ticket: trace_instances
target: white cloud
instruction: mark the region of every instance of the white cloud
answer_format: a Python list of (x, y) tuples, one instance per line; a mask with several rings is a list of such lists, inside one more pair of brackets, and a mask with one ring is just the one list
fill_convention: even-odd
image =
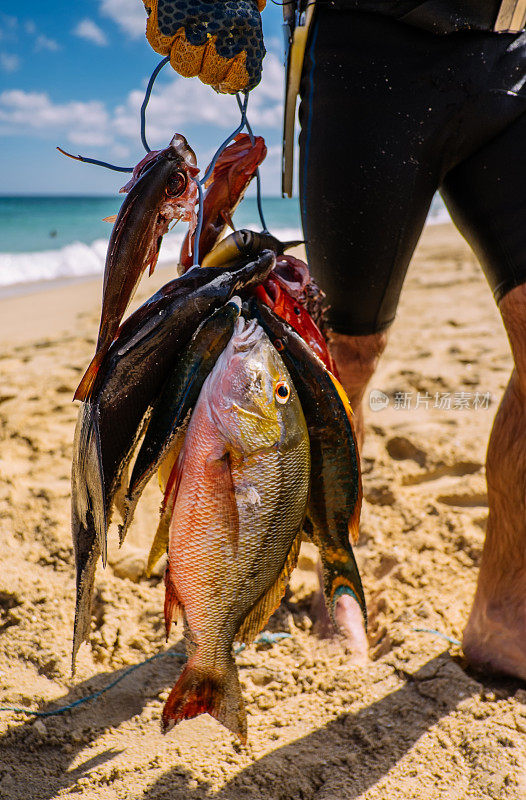
[(111, 145), (113, 138), (111, 134), (109, 116), (104, 104), (98, 101), (85, 102), (73, 101), (62, 104), (53, 104), (47, 93), (27, 92), (20, 90), (11, 90), (0, 93), (0, 132), (7, 135), (23, 131), (39, 131), (48, 135), (52, 133), (58, 137), (63, 137), (71, 142), (94, 146)]
[(29, 35), (35, 35), (37, 30), (36, 27), (35, 22), (32, 20), (27, 20), (24, 25), (25, 32)]
[(20, 64), (20, 59), (17, 55), (13, 54), (4, 53), (0, 53), (0, 68), (4, 71), (10, 73), (15, 71), (19, 68)]
[(35, 50), (47, 50), (53, 52), (58, 51), (60, 48), (59, 44), (53, 39), (50, 38), (43, 34), (39, 34), (36, 38), (35, 43)]
[(110, 18), (131, 38), (135, 39), (144, 36), (146, 27), (146, 12), (142, 3), (138, 0), (101, 0), (100, 9), (101, 14)]
[(2, 14), (0, 20), (2, 24), (7, 28), (13, 30), (18, 27), (18, 21), (17, 17), (10, 15)]
[[(111, 156), (120, 160), (128, 157), (129, 147), (136, 153), (139, 141), (139, 110), (144, 97), (144, 87), (130, 92), (123, 103), (115, 107), (109, 107), (101, 101), (72, 101), (64, 103), (55, 103), (48, 93), (11, 90), (0, 93), (0, 135), (40, 136), (47, 139), (53, 136), (58, 144), (68, 147), (73, 145), (87, 155), (91, 155), (90, 148), (104, 148), (99, 156), (107, 160)], [(239, 122), (239, 111), (234, 97), (218, 94), (197, 79), (186, 79), (176, 76), (168, 66), (163, 74), (164, 81), (156, 85), (147, 110), (147, 137), (151, 147), (164, 147), (176, 131), (186, 134), (192, 146), (192, 140), (203, 142), (203, 128), (206, 136), (206, 150), (214, 151), (228, 131), (234, 129)], [(272, 142), (280, 138), (282, 114), (283, 71), (277, 55), (270, 53), (264, 61), (264, 76), (261, 84), (250, 96), (248, 117), (255, 133), (264, 135)], [(265, 172), (276, 172), (279, 164), (279, 151), (270, 147)], [(207, 153), (199, 155), (204, 167)], [(194, 133), (196, 125), (201, 128)]]
[(107, 38), (103, 30), (91, 19), (85, 18), (79, 22), (77, 26), (73, 29), (73, 34), (90, 42), (98, 46), (107, 46), (108, 42)]
[[(188, 79), (175, 76), (169, 82), (155, 85), (147, 110), (147, 138), (159, 146), (172, 136), (176, 126), (180, 128), (195, 124), (202, 124), (219, 128), (234, 128), (239, 121), (239, 111), (234, 97), (215, 93), (210, 87), (203, 84), (197, 79)], [(275, 54), (269, 53), (265, 59), (262, 82), (250, 96), (248, 111), (249, 122), (256, 132), (260, 128), (280, 128), (282, 123), (283, 85), (284, 80), (282, 64)], [(136, 138), (139, 112), (144, 96), (144, 89), (130, 91), (125, 103), (117, 107), (114, 114), (114, 128), (116, 133), (125, 138)], [(170, 74), (170, 67), (165, 67), (165, 74)]]

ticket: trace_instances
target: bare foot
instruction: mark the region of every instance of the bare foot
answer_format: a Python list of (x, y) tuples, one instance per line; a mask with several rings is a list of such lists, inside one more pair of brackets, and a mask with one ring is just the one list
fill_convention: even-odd
[(319, 590), (314, 597), (311, 607), (311, 614), (315, 621), (314, 632), (322, 638), (330, 638), (339, 635), (349, 656), (349, 663), (357, 665), (365, 665), (369, 662), (367, 637), (365, 632), (362, 614), (357, 601), (349, 595), (345, 594), (336, 601), (335, 616), (337, 628), (333, 624), (327, 609), (323, 592)]
[(466, 658), (473, 667), (482, 671), (507, 675), (526, 680), (526, 598), (522, 597), (518, 603), (501, 606), (484, 602), (478, 592), (463, 637), (463, 648)]
[(350, 594), (343, 594), (337, 599), (334, 614), (338, 629), (344, 638), (345, 644), (350, 656), (350, 662), (356, 665), (364, 665), (369, 662), (368, 647), (368, 643), (361, 609), (357, 601)]

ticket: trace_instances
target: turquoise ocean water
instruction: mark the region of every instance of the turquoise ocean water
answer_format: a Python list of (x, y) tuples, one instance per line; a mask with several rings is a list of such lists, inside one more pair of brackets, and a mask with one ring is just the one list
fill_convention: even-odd
[[(103, 222), (103, 218), (117, 212), (123, 200), (122, 196), (110, 197), (0, 197), (0, 288), (28, 282), (39, 282), (60, 278), (64, 279), (101, 273), (103, 269), (108, 238), (111, 232), (111, 225)], [(302, 238), (298, 199), (264, 198), (263, 206), (268, 228), (279, 238)], [(181, 243), (185, 232), (185, 224), (180, 224), (164, 237), (160, 261), (177, 260)], [(234, 217), (236, 226), (260, 229), (255, 198), (246, 198), (239, 207)], [(438, 196), (433, 202), (429, 222), (440, 222), (448, 217)]]

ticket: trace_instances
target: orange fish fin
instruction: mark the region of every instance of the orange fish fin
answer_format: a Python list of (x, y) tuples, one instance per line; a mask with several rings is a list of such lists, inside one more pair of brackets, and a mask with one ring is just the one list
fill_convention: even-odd
[(94, 382), (101, 364), (106, 352), (106, 349), (99, 349), (96, 353), (89, 365), (76, 390), (74, 396), (73, 400), (80, 400), (84, 402), (90, 398)]
[(172, 621), (176, 620), (180, 611), (182, 608), (182, 604), (178, 594), (174, 583), (170, 574), (169, 565), (168, 565), (165, 572), (165, 593), (164, 612), (166, 636), (167, 642), (168, 640)]
[(162, 713), (162, 730), (164, 734), (181, 720), (193, 718), (203, 713), (208, 713), (236, 735), (244, 745), (247, 735), (247, 727), (246, 714), (236, 665), (231, 655), (224, 668), (206, 668), (198, 665), (196, 655), (187, 664), (169, 696)]
[(352, 427), (354, 428), (353, 418), (354, 414), (347, 395), (343, 387), (340, 382), (331, 372), (327, 370), (329, 376), (335, 388), (344, 408), (348, 418), (351, 423)]
[(150, 577), (154, 567), (163, 554), (167, 550), (169, 541), (169, 528), (182, 475), (182, 459), (179, 454), (173, 465), (169, 476), (167, 480), (163, 499), (160, 510), (160, 517), (158, 525), (150, 550), (147, 564), (145, 572), (146, 576)]
[(169, 539), (169, 528), (173, 506), (173, 504), (161, 510), (161, 515), (155, 535), (151, 545), (145, 572), (146, 577), (150, 577), (155, 566), (161, 557), (167, 550)]
[(358, 476), (358, 493), (356, 502), (350, 518), (348, 522), (348, 531), (352, 544), (357, 544), (359, 536), (359, 526), (363, 492), (362, 488), (360, 458), (353, 416), (353, 412), (346, 393), (342, 385), (332, 373), (327, 372), (337, 392), (346, 413), (349, 424), (354, 445), (354, 450), (356, 458), (355, 468)]
[(103, 222), (111, 223), (115, 223), (117, 219), (117, 214), (113, 214), (115, 215), (111, 215), (102, 219)]
[(212, 485), (218, 487), (215, 500), (219, 515), (226, 524), (230, 542), (235, 553), (237, 553), (239, 537), (239, 517), (234, 486), (231, 471), (230, 454), (226, 453), (220, 458), (208, 459), (205, 468), (205, 480), (210, 481)]
[(271, 616), (280, 604), (291, 574), (297, 563), (302, 539), (302, 531), (299, 532), (293, 543), (280, 574), (275, 582), (270, 588), (255, 604), (243, 622), (236, 636), (236, 640), (249, 645), (265, 626)]

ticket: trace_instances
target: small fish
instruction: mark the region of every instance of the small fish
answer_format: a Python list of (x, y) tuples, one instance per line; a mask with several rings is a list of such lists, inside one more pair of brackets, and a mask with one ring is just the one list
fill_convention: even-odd
[(94, 385), (91, 402), (83, 404), (80, 409), (75, 436), (72, 472), (72, 529), (77, 571), (77, 593), (73, 650), (73, 666), (80, 643), (89, 638), (91, 619), (91, 600), (96, 564), (101, 553), (105, 564), (107, 530), (115, 498), (139, 440), (150, 409), (178, 355), (200, 323), (235, 294), (265, 279), (274, 263), (273, 253), (265, 252), (258, 260), (228, 271), (194, 269), (167, 284), (126, 320), (104, 359)]
[[(248, 134), (244, 133), (236, 136), (234, 141), (219, 156), (207, 185), (204, 201), (203, 225), (199, 241), (199, 254), (200, 258), (207, 254), (221, 237), (228, 225), (233, 228), (232, 215), (243, 197), (250, 182), (255, 175), (258, 167), (266, 156), (267, 150), (264, 139), (258, 136), (254, 137), (253, 145)], [(195, 235), (190, 231), (186, 236), (181, 249), (180, 264), (184, 271), (192, 266), (195, 243)]]
[(219, 309), (201, 324), (177, 360), (158, 397), (155, 401), (142, 444), (135, 461), (125, 501), (125, 515), (121, 532), (122, 539), (132, 520), (137, 503), (147, 483), (158, 468), (196, 402), (205, 380), (233, 334), (235, 323), (241, 311), (241, 299), (234, 298)]
[(190, 646), (190, 658), (164, 706), (162, 721), (164, 733), (181, 720), (208, 712), (245, 742), (246, 738), (246, 715), (232, 649), (234, 640), (251, 642), (279, 604), (298, 553), (309, 485), (309, 447), (307, 430), (300, 402), (285, 366), (258, 324), (239, 319), (233, 336), (204, 385), (191, 418), (184, 445), (176, 465), (173, 485), (174, 498), (166, 576), (165, 619), (168, 633), (173, 617), (181, 610), (184, 614)]
[(258, 232), (247, 229), (239, 229), (220, 241), (202, 257), (201, 262), (202, 267), (227, 266), (247, 257), (254, 257), (264, 249), (268, 249), (281, 256), (288, 249), (303, 244), (303, 240), (296, 240), (285, 242), (281, 241), (268, 232)]
[(189, 221), (195, 226), (195, 204), (197, 200), (197, 186), (192, 179), (198, 172), (195, 155), (182, 135), (176, 135), (166, 149), (148, 154), (137, 166), (131, 180), (121, 191), (128, 192), (115, 221), (108, 248), (104, 275), (102, 309), (96, 353), (74, 395), (74, 399), (88, 400), (97, 372), (104, 357), (116, 335), (123, 316), (133, 296), (142, 275), (149, 266), (150, 276), (154, 271), (163, 237), (171, 221), (181, 219)]
[(360, 464), (350, 405), (343, 389), (337, 380), (313, 353), (298, 334), (260, 301), (252, 301), (251, 309), (255, 318), (265, 331), (280, 354), (291, 375), (297, 390), (308, 426), (311, 451), (311, 483), (308, 510), (308, 517), (313, 526), (315, 540), (319, 547), (324, 571), (324, 589), (329, 611), (333, 614), (335, 602), (342, 593), (349, 593), (359, 602), (365, 622), (367, 617), (364, 593), (351, 542), (357, 543), (362, 496)]

